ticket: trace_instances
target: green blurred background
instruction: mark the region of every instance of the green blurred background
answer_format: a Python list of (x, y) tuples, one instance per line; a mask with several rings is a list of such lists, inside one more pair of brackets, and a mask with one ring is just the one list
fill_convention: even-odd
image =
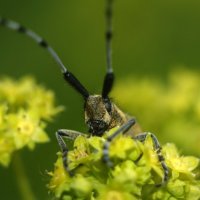
[[(200, 66), (200, 60), (199, 56), (200, 48), (200, 0), (158, 0), (150, 1), (116, 0), (114, 7), (114, 26), (113, 55), (114, 68), (117, 79), (124, 78), (128, 75), (132, 74), (136, 74), (141, 77), (155, 75), (165, 78), (166, 73), (175, 66), (182, 65), (192, 69), (198, 69)], [(105, 73), (105, 49), (104, 32), (105, 28), (104, 13), (105, 1), (83, 0), (66, 0), (54, 1), (50, 0), (46, 1), (37, 0), (31, 1), (19, 0), (15, 1), (11, 0), (0, 0), (0, 15), (17, 21), (39, 33), (42, 36), (54, 47), (63, 61), (69, 68), (91, 92), (98, 93), (101, 91), (103, 78)], [(15, 77), (20, 77), (26, 75), (32, 75), (36, 78), (38, 82), (55, 91), (58, 104), (64, 105), (66, 108), (64, 112), (60, 114), (48, 128), (49, 135), (51, 139), (50, 143), (37, 146), (33, 153), (23, 150), (22, 154), (22, 158), (25, 163), (26, 171), (31, 181), (31, 185), (35, 194), (38, 199), (49, 199), (45, 185), (48, 183), (48, 177), (45, 173), (45, 170), (51, 170), (56, 159), (56, 153), (59, 149), (55, 137), (55, 131), (61, 128), (65, 128), (79, 130), (84, 132), (88, 130), (84, 124), (83, 111), (83, 102), (80, 96), (73, 91), (63, 80), (58, 67), (53, 61), (46, 51), (40, 48), (32, 41), (22, 35), (16, 34), (10, 31), (0, 27), (0, 74)], [(1, 199), (7, 200), (16, 199), (21, 199), (16, 183), (14, 172), (11, 164), (9, 169), (0, 168), (0, 189)]]

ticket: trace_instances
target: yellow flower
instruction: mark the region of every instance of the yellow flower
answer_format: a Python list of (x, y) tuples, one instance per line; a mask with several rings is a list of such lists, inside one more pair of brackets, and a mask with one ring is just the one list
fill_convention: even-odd
[(1, 164), (6, 167), (10, 163), (11, 159), (11, 156), (15, 149), (15, 146), (12, 140), (10, 139), (12, 138), (6, 137), (8, 138), (4, 137), (1, 136), (0, 139), (0, 164)]
[(19, 149), (25, 146), (26, 145), (31, 149), (33, 149), (35, 145), (35, 143), (41, 143), (49, 141), (48, 137), (45, 131), (44, 130), (45, 126), (44, 122), (40, 121), (38, 118), (34, 118), (34, 117), (30, 115), (32, 114), (24, 111), (25, 110), (20, 110), (19, 113), (11, 114), (10, 113), (7, 117), (7, 125), (9, 128), (7, 135), (8, 134), (9, 134), (13, 136), (14, 144), (15, 142), (16, 149)]
[(53, 92), (44, 88), (44, 87), (37, 85), (34, 79), (30, 77), (26, 77), (19, 80), (14, 80), (9, 78), (5, 78), (0, 81), (0, 143), (0, 163), (6, 166), (8, 165), (14, 152), (26, 146), (30, 149), (34, 148), (36, 143), (42, 143), (50, 141), (46, 132), (45, 133), (46, 124), (45, 120), (49, 120), (59, 112), (62, 110), (62, 107), (55, 107), (55, 101)]
[(174, 144), (172, 144), (168, 143), (168, 145), (167, 143), (163, 149), (164, 154), (165, 152), (165, 156), (168, 166), (174, 170), (174, 173), (178, 174), (178, 175), (182, 173), (183, 174), (185, 174), (189, 176), (195, 176), (195, 174), (193, 172), (194, 168), (195, 170), (199, 164), (199, 159), (193, 156), (180, 156), (177, 150), (177, 149)]
[(61, 153), (59, 153), (57, 154), (59, 158), (58, 159), (54, 165), (54, 172), (49, 172), (48, 174), (52, 177), (50, 183), (48, 184), (48, 188), (53, 191), (56, 195), (58, 198), (62, 193), (64, 189), (65, 191), (66, 183), (68, 183), (69, 185), (70, 178), (65, 171), (63, 167), (63, 165)]

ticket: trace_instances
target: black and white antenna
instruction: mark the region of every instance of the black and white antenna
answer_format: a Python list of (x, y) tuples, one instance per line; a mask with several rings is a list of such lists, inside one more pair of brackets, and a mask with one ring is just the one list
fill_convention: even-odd
[(58, 65), (60, 68), (60, 69), (64, 76), (64, 79), (86, 99), (88, 98), (89, 94), (87, 90), (85, 88), (75, 76), (70, 72), (68, 70), (64, 65), (60, 58), (56, 52), (43, 38), (33, 31), (29, 29), (26, 28), (18, 23), (14, 21), (5, 19), (0, 17), (0, 25), (4, 26), (8, 28), (17, 32), (25, 34), (27, 36), (32, 39), (42, 47), (46, 49)]
[(113, 4), (113, 0), (107, 0), (106, 3), (106, 9), (105, 13), (106, 21), (106, 35), (105, 33), (106, 41), (106, 56), (107, 72), (105, 76), (103, 86), (102, 93), (102, 97), (105, 99), (107, 99), (110, 92), (112, 88), (114, 81), (114, 76), (112, 64), (112, 38), (113, 34), (112, 29), (112, 17), (113, 13), (112, 10)]

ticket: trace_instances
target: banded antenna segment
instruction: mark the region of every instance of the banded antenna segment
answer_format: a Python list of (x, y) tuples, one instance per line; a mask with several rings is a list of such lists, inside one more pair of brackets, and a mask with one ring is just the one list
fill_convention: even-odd
[(106, 32), (105, 36), (106, 42), (106, 57), (107, 71), (105, 76), (104, 79), (102, 93), (102, 97), (105, 99), (107, 99), (109, 94), (112, 89), (114, 81), (114, 76), (112, 64), (112, 40), (113, 34), (112, 27), (112, 23), (113, 11), (112, 13), (113, 5), (113, 1), (115, 0), (106, 0), (105, 16), (106, 20)]
[(60, 68), (60, 69), (64, 76), (64, 79), (77, 91), (85, 98), (83, 99), (87, 99), (89, 95), (88, 91), (85, 88), (75, 76), (70, 72), (67, 69), (62, 62), (58, 55), (55, 51), (43, 38), (33, 31), (29, 29), (26, 28), (18, 23), (14, 21), (5, 19), (0, 17), (0, 25), (4, 26), (14, 31), (25, 34), (27, 36), (32, 39), (42, 47), (46, 49), (56, 62)]
[(23, 33), (32, 39), (41, 46), (45, 48), (46, 48), (49, 53), (58, 64), (60, 68), (62, 73), (64, 73), (68, 71), (57, 54), (51, 46), (49, 46), (47, 42), (40, 36), (31, 30), (30, 29), (26, 29), (25, 27), (14, 21), (5, 19), (4, 18), (0, 18), (0, 25), (2, 25), (12, 30), (16, 31), (20, 33)]
[(106, 38), (106, 53), (107, 69), (107, 73), (113, 73), (112, 60), (112, 39), (113, 35), (112, 26), (112, 20), (113, 14), (112, 10), (113, 4), (113, 0), (107, 0), (106, 5), (106, 9), (105, 13), (106, 19), (106, 36), (105, 34)]

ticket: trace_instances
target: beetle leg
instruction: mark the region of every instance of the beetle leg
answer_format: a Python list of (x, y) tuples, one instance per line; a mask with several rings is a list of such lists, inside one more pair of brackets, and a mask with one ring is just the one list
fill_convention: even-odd
[(70, 171), (68, 161), (68, 152), (69, 150), (66, 143), (65, 144), (64, 138), (71, 139), (69, 140), (74, 140), (80, 135), (84, 135), (84, 134), (77, 131), (71, 130), (61, 129), (56, 132), (56, 137), (59, 145), (61, 149), (63, 162), (63, 165), (65, 169), (69, 174), (71, 176), (74, 174)]
[(124, 133), (128, 131), (136, 122), (136, 120), (134, 119), (130, 119), (128, 122), (123, 125), (111, 135), (108, 137), (107, 137), (105, 142), (103, 146), (103, 154), (102, 158), (103, 160), (106, 164), (106, 165), (111, 167), (112, 166), (112, 162), (110, 161), (109, 154), (109, 150), (110, 144), (114, 138), (115, 139), (120, 133)]
[(153, 133), (146, 132), (144, 133), (139, 134), (134, 137), (133, 138), (133, 139), (138, 140), (141, 142), (144, 142), (146, 139), (147, 135), (150, 135), (153, 142), (154, 148), (154, 149), (157, 154), (158, 159), (162, 167), (164, 174), (163, 179), (162, 177), (162, 182), (158, 184), (155, 185), (157, 186), (161, 186), (165, 184), (168, 180), (169, 176), (168, 178), (169, 170), (165, 162), (165, 160), (161, 152), (162, 149), (157, 138), (156, 137)]

